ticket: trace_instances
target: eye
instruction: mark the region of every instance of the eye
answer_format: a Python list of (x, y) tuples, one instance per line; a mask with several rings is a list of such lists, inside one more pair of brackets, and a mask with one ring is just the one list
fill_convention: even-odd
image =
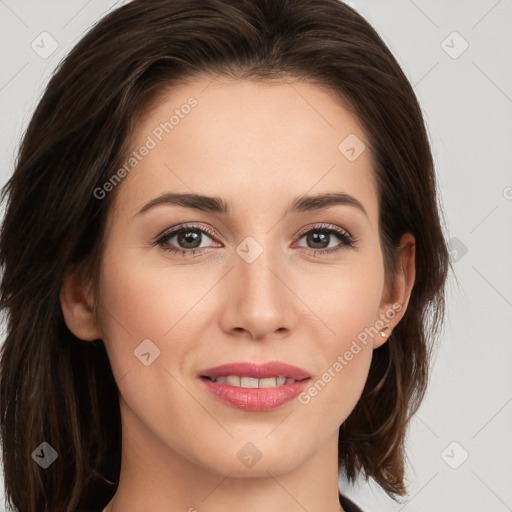
[[(203, 252), (204, 246), (202, 249), (200, 246), (203, 241), (204, 237), (211, 239), (210, 235), (215, 236), (213, 231), (193, 225), (185, 225), (167, 232), (157, 240), (155, 245), (160, 245), (165, 251), (186, 256), (194, 256)], [(176, 239), (175, 244), (178, 244), (178, 248), (174, 245), (169, 245), (173, 239)]]
[[(358, 240), (345, 230), (336, 226), (323, 224), (323, 225), (316, 226), (302, 234), (300, 239), (306, 237), (306, 243), (314, 245), (308, 249), (312, 249), (315, 256), (318, 252), (325, 254), (333, 253), (346, 248), (354, 247), (357, 241)], [(333, 240), (334, 242), (332, 234), (342, 242), (330, 247), (329, 246)]]
[[(201, 247), (205, 237), (210, 240), (216, 237), (214, 231), (208, 228), (194, 225), (184, 225), (166, 232), (157, 239), (153, 245), (159, 245), (165, 251), (184, 256), (193, 256), (203, 254), (205, 247)], [(299, 239), (306, 238), (306, 242), (314, 247), (306, 247), (307, 252), (312, 252), (314, 256), (318, 253), (323, 254), (330, 254), (356, 245), (357, 239), (345, 230), (337, 226), (322, 224), (302, 233)], [(336, 237), (340, 243), (333, 246), (329, 247)]]

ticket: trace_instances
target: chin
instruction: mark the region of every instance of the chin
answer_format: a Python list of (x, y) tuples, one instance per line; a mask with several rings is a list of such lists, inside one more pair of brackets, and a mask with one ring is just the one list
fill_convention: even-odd
[[(277, 446), (267, 439), (257, 439), (247, 436), (244, 441), (231, 439), (223, 445), (217, 445), (220, 451), (212, 450), (210, 445), (204, 450), (197, 446), (195, 448), (196, 452), (191, 459), (211, 472), (238, 478), (263, 477), (268, 477), (269, 473), (275, 476), (288, 473), (305, 462), (301, 457), (305, 459), (307, 454), (303, 450), (291, 446), (283, 447), (280, 441), (276, 439)], [(302, 442), (297, 441), (299, 446), (305, 446)]]
[(250, 467), (246, 466), (237, 459), (235, 460), (227, 458), (223, 461), (212, 466), (207, 466), (213, 472), (225, 475), (229, 474), (230, 477), (237, 478), (252, 478), (267, 477), (268, 479), (269, 474), (273, 476), (277, 476), (288, 473), (292, 471), (301, 464), (300, 460), (291, 459), (284, 453), (282, 454), (275, 454), (271, 457), (262, 456), (262, 458)]

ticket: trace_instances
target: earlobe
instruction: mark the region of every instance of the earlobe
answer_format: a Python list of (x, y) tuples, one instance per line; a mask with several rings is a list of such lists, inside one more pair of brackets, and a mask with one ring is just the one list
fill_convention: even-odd
[(379, 312), (380, 316), (385, 325), (374, 339), (373, 347), (378, 348), (387, 341), (392, 331), (404, 316), (415, 281), (415, 237), (410, 233), (406, 233), (401, 238), (397, 254), (396, 271), (391, 288), (385, 291), (385, 297), (381, 304)]
[(74, 269), (68, 269), (64, 276), (59, 296), (65, 322), (69, 330), (78, 338), (87, 341), (91, 341), (102, 338), (102, 334), (99, 328), (94, 308), (93, 296), (90, 285), (83, 280), (78, 272)]

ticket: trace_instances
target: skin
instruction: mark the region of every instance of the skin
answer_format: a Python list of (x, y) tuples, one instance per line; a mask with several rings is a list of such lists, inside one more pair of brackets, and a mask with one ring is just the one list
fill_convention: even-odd
[[(155, 128), (193, 95), (199, 103), (130, 173), (118, 187), (109, 220), (100, 281), (101, 295), (95, 298), (89, 283), (68, 272), (61, 289), (61, 302), (67, 326), (79, 339), (104, 341), (120, 392), (123, 438), (120, 486), (105, 511), (182, 511), (217, 512), (242, 508), (246, 511), (339, 512), (337, 451), (338, 429), (356, 405), (366, 381), (373, 351), (388, 340), (380, 336), (370, 337), (348, 364), (306, 405), (294, 400), (270, 412), (241, 411), (220, 402), (204, 390), (198, 371), (228, 362), (280, 360), (306, 369), (315, 382), (346, 352), (364, 329), (373, 325), (396, 303), (403, 307), (386, 325), (388, 335), (404, 315), (414, 280), (414, 237), (404, 234), (398, 255), (398, 272), (392, 286), (386, 286), (378, 228), (378, 196), (367, 149), (353, 162), (338, 150), (339, 143), (352, 133), (366, 144), (366, 135), (356, 120), (330, 92), (315, 84), (262, 83), (200, 77), (159, 97), (138, 123), (133, 148), (140, 148)], [(147, 202), (170, 191), (218, 196), (228, 201), (233, 213), (227, 216), (165, 204), (136, 215)], [(202, 253), (193, 257), (173, 254), (152, 243), (163, 231), (188, 223), (213, 229), (217, 237), (200, 232)], [(285, 209), (298, 195), (343, 191), (360, 200), (368, 215), (347, 204), (284, 216)], [(345, 247), (342, 239), (330, 234), (328, 247), (341, 247), (338, 252), (322, 255), (321, 246), (300, 233), (323, 223), (343, 228), (358, 239), (356, 247)], [(246, 237), (253, 237), (264, 250), (253, 263), (246, 262), (235, 250)], [(161, 355), (146, 367), (133, 352), (147, 338), (159, 348)], [(241, 463), (236, 453), (250, 441), (261, 453), (261, 459), (250, 468)], [(183, 248), (176, 235), (166, 247)]]

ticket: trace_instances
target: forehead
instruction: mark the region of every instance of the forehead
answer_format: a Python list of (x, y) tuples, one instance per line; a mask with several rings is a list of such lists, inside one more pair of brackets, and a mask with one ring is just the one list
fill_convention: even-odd
[(132, 213), (142, 206), (142, 202), (169, 191), (213, 195), (224, 198), (232, 205), (234, 212), (249, 208), (266, 208), (270, 203), (301, 195), (328, 192), (344, 192), (357, 197), (364, 205), (370, 217), (375, 217), (377, 206), (376, 190), (371, 165), (366, 136), (357, 119), (332, 92), (319, 85), (301, 82), (287, 83), (227, 79), (213, 80), (205, 76), (160, 92), (151, 102), (138, 120), (134, 133), (132, 150), (136, 151), (144, 146), (152, 147), (130, 172), (119, 191), (120, 208), (125, 207)]

